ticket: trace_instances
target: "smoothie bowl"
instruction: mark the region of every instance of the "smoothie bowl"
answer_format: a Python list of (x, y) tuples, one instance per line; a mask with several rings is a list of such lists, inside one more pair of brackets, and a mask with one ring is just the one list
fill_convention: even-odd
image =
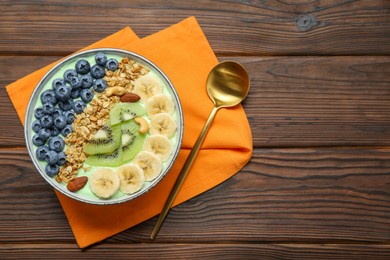
[(52, 68), (41, 80), (36, 87), (29, 101), (25, 119), (25, 137), (28, 150), (34, 164), (43, 178), (57, 190), (69, 197), (86, 203), (104, 205), (126, 202), (144, 194), (161, 181), (172, 166), (180, 149), (183, 133), (183, 116), (180, 102), (175, 89), (164, 73), (154, 64), (142, 56), (125, 50), (104, 48), (88, 50), (71, 55)]

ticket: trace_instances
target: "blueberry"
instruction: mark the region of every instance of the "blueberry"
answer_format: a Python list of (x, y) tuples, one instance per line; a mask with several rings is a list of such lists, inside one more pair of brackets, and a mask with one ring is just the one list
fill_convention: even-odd
[(57, 152), (61, 152), (63, 149), (65, 145), (64, 141), (61, 137), (57, 136), (50, 138), (48, 145), (49, 145), (49, 149)]
[(61, 110), (66, 111), (71, 110), (73, 107), (73, 100), (71, 99), (69, 99), (64, 101), (60, 101), (59, 100), (58, 105)]
[(94, 94), (92, 91), (93, 90), (87, 89), (83, 89), (81, 92), (81, 98), (85, 103), (89, 103), (93, 98)]
[[(58, 159), (58, 153), (56, 151), (52, 150), (49, 150), (45, 158), (45, 160), (48, 164), (52, 165), (57, 163)], [(50, 149), (50, 147), (48, 148)]]
[(93, 85), (93, 89), (97, 92), (102, 92), (107, 88), (107, 84), (105, 80), (103, 79), (98, 79), (94, 81)]
[(66, 126), (61, 130), (61, 134), (65, 137), (72, 132), (72, 125), (68, 125)]
[(51, 133), (51, 136), (54, 137), (59, 135), (60, 134), (60, 130), (54, 126), (53, 125), (50, 129)]
[(70, 83), (72, 78), (75, 77), (77, 77), (78, 76), (76, 70), (72, 69), (68, 69), (64, 72), (63, 77), (65, 82)]
[(75, 113), (79, 114), (83, 112), (86, 106), (86, 105), (82, 100), (79, 100), (75, 101), (73, 105), (73, 109)]
[(98, 52), (95, 56), (95, 60), (98, 65), (104, 66), (106, 64), (107, 60), (107, 59), (106, 55), (102, 52)]
[(67, 124), (72, 124), (75, 118), (75, 116), (73, 112), (74, 111), (65, 111), (64, 114), (64, 116), (66, 119)]
[(91, 75), (89, 74), (84, 74), (86, 75), (81, 75), (80, 78), (82, 82), (82, 86), (81, 87), (85, 89), (86, 88), (90, 88), (93, 84), (93, 79)]
[(56, 96), (58, 100), (62, 101), (67, 100), (70, 98), (71, 92), (71, 87), (66, 85), (61, 85), (63, 86), (59, 86), (55, 91)]
[(58, 154), (58, 158), (57, 165), (61, 166), (65, 164), (66, 162), (66, 154), (63, 152), (59, 152)]
[(67, 120), (64, 115), (62, 115), (58, 116), (58, 117), (54, 119), (54, 126), (59, 130), (63, 129), (67, 124)]
[(72, 89), (73, 91), (73, 89), (77, 89), (81, 87), (82, 86), (82, 82), (80, 78), (78, 77), (74, 77), (70, 79), (70, 85)]
[(41, 146), (45, 144), (45, 140), (38, 135), (40, 134), (35, 134), (32, 138), (32, 140), (33, 144), (37, 146)]
[(87, 74), (90, 70), (90, 65), (88, 61), (83, 59), (81, 59), (76, 62), (75, 68), (78, 73), (82, 75)]
[(48, 176), (53, 177), (57, 175), (59, 171), (59, 166), (56, 164), (53, 165), (47, 164), (45, 168), (45, 171)]
[(103, 78), (105, 76), (105, 72), (104, 67), (101, 66), (97, 64), (96, 64), (92, 66), (91, 69), (90, 73), (92, 77), (96, 79)]
[(41, 118), (40, 119), (40, 123), (43, 128), (50, 128), (53, 124), (53, 118), (49, 115), (45, 115)]
[(42, 106), (42, 107), (44, 114), (49, 115), (51, 115), (55, 110), (55, 108), (53, 104), (51, 103), (44, 103)]
[(35, 120), (34, 122), (33, 120), (32, 126), (32, 130), (36, 133), (38, 133), (41, 128), (42, 128), (40, 124), (40, 120)]
[(59, 116), (63, 115), (63, 113), (61, 109), (57, 108), (55, 108), (53, 113), (52, 114), (53, 119), (57, 118)]
[(40, 98), (42, 103), (52, 103), (54, 106), (57, 102), (57, 99), (54, 90), (50, 89), (42, 92)]
[(61, 78), (56, 78), (58, 79), (53, 80), (52, 85), (53, 90), (56, 90), (59, 86), (66, 85), (65, 81)]
[(36, 156), (38, 160), (43, 161), (44, 161), (46, 157), (48, 152), (49, 152), (49, 148), (46, 146), (39, 146), (36, 151)]
[(72, 89), (71, 94), (71, 96), (69, 96), (73, 99), (76, 99), (80, 97), (81, 89), (79, 88), (77, 89)]
[(118, 67), (118, 61), (115, 59), (112, 58), (108, 60), (106, 64), (107, 65), (105, 65), (108, 70), (115, 71)]
[(51, 136), (51, 130), (46, 128), (42, 128), (38, 133), (38, 134), (44, 141), (45, 143)]
[(43, 108), (41, 107), (39, 107), (35, 109), (34, 112), (35, 117), (38, 119), (42, 118), (45, 114)]

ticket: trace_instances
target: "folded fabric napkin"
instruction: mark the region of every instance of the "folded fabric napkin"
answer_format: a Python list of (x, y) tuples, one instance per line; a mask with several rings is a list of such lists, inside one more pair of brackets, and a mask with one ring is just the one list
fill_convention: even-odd
[[(58, 192), (56, 193), (64, 210), (79, 246), (83, 248), (129, 228), (160, 213), (167, 197), (188, 155), (212, 109), (213, 105), (207, 94), (205, 85), (208, 74), (218, 61), (199, 25), (194, 17), (189, 17), (179, 23), (145, 38), (139, 39), (132, 30), (128, 27), (86, 48), (108, 47), (125, 49), (142, 55), (153, 62), (163, 70), (171, 80), (177, 91), (182, 104), (184, 115), (184, 135), (182, 145), (177, 160), (170, 171), (162, 181), (145, 195), (131, 201), (117, 205), (103, 206), (86, 204), (69, 198)], [(199, 153), (174, 203), (175, 206), (218, 185), (236, 173), (250, 160), (252, 153), (252, 135), (243, 107), (239, 105), (233, 108), (222, 109), (218, 112)], [(53, 63), (11, 84), (6, 89), (23, 124), (25, 112), (29, 99), (40, 78), (56, 63)]]

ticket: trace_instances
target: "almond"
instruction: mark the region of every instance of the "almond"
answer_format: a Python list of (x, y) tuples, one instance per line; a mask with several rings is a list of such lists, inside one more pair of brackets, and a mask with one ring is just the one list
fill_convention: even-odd
[(140, 100), (140, 96), (134, 93), (127, 93), (125, 94), (120, 97), (120, 101), (123, 102), (138, 102), (136, 101)]
[(72, 192), (75, 192), (83, 188), (87, 182), (88, 181), (88, 177), (86, 176), (82, 176), (80, 177), (74, 178), (73, 180), (69, 181), (67, 185), (67, 189)]

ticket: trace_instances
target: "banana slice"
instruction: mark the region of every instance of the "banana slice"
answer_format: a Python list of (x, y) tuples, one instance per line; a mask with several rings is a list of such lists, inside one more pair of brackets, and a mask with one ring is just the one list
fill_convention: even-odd
[(123, 193), (127, 194), (131, 194), (136, 192), (140, 190), (143, 186), (145, 182), (145, 178), (143, 170), (141, 169), (139, 165), (132, 163), (130, 164), (124, 165), (118, 168), (116, 171), (119, 176), (120, 180), (120, 189)]
[(167, 113), (172, 114), (174, 111), (174, 104), (171, 97), (167, 95), (163, 94), (157, 94), (148, 99), (146, 106), (147, 114), (149, 118), (151, 118), (155, 115), (159, 113)]
[(120, 180), (117, 174), (110, 169), (104, 168), (100, 168), (93, 172), (90, 177), (90, 181), (89, 183), (91, 191), (97, 196), (104, 199), (107, 199), (111, 197), (118, 191), (120, 184)]
[(154, 115), (151, 119), (149, 129), (150, 134), (152, 135), (159, 134), (164, 135), (169, 138), (171, 138), (174, 134), (175, 133), (177, 128), (177, 124), (173, 117), (170, 114), (166, 113), (161, 113)]
[(163, 93), (162, 92), (162, 86), (159, 81), (155, 78), (149, 75), (144, 75), (137, 79), (134, 84), (135, 84), (133, 92), (139, 95), (141, 99), (140, 100), (145, 103), (151, 97), (157, 94)]
[(133, 162), (134, 163), (136, 164), (143, 170), (145, 178), (146, 181), (150, 181), (156, 178), (160, 173), (162, 169), (162, 163), (159, 157), (156, 155), (152, 153), (147, 151), (143, 151), (138, 154), (135, 158)]
[(172, 147), (172, 145), (170, 141), (167, 137), (163, 135), (158, 134), (156, 135), (151, 135), (147, 137), (144, 143), (143, 148), (144, 151), (148, 151), (153, 153), (157, 155), (163, 162), (167, 160), (171, 153)]

